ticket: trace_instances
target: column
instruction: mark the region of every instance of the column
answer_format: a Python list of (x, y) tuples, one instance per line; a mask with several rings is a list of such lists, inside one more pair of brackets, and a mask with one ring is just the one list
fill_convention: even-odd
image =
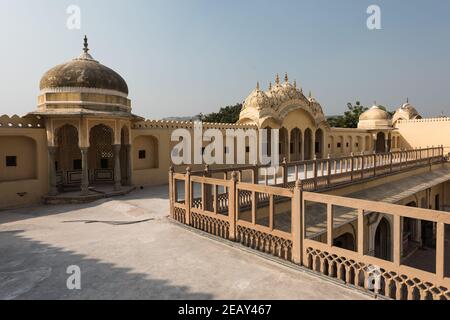
[(114, 159), (115, 163), (114, 168), (114, 190), (117, 191), (121, 189), (121, 174), (120, 157), (120, 153), (121, 145), (119, 144), (115, 144), (114, 146), (113, 144)]
[(125, 146), (126, 150), (127, 164), (127, 184), (128, 186), (132, 186), (132, 159), (131, 148), (131, 144), (129, 144)]
[(88, 151), (89, 147), (82, 147), (80, 149), (82, 157), (82, 173), (81, 190), (83, 195), (87, 195), (89, 192), (89, 183), (88, 166), (87, 161)]
[(48, 149), (49, 169), (49, 194), (50, 196), (54, 196), (58, 194), (56, 177), (55, 156), (57, 149), (57, 147), (53, 146), (49, 146)]

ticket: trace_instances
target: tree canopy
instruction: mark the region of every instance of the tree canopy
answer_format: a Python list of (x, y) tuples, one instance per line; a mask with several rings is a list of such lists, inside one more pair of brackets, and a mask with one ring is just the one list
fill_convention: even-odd
[(369, 109), (368, 107), (362, 106), (360, 102), (358, 101), (353, 105), (350, 103), (347, 104), (348, 110), (343, 115), (335, 116), (330, 117), (327, 119), (331, 127), (353, 128), (357, 128), (359, 120), (360, 115)]
[(200, 114), (196, 117), (203, 122), (214, 123), (235, 123), (239, 120), (239, 116), (242, 109), (242, 103), (238, 103), (232, 106), (227, 106), (220, 109), (217, 113), (213, 113), (205, 115), (201, 114)]

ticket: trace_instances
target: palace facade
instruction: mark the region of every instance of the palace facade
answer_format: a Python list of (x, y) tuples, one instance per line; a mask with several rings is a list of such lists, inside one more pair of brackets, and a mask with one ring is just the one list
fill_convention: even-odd
[[(83, 51), (79, 57), (51, 69), (44, 74), (40, 82), (40, 92), (37, 109), (23, 117), (5, 115), (0, 117), (0, 209), (39, 203), (46, 196), (54, 196), (79, 190), (82, 195), (89, 195), (96, 185), (112, 185), (117, 192), (129, 186), (147, 186), (167, 183), (167, 173), (171, 164), (170, 150), (176, 144), (170, 141), (171, 132), (179, 127), (192, 130), (193, 124), (189, 122), (146, 120), (132, 113), (127, 83), (119, 74), (94, 59), (89, 52), (86, 38)], [(280, 129), (280, 156), (288, 161), (305, 160), (316, 158), (337, 157), (351, 154), (394, 151), (444, 144), (446, 152), (450, 151), (450, 118), (422, 119), (416, 109), (407, 103), (400, 107), (392, 119), (386, 112), (375, 106), (362, 115), (357, 129), (332, 128), (328, 125), (322, 106), (310, 94), (307, 98), (295, 83), (290, 83), (287, 74), (282, 84), (278, 75), (274, 83), (265, 92), (258, 87), (247, 97), (238, 124), (205, 124), (205, 129), (212, 128), (224, 130), (231, 128), (249, 129), (268, 128)]]

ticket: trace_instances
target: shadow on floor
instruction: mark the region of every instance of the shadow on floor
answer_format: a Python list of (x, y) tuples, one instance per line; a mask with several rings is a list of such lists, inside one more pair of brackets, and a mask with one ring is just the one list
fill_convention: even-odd
[[(164, 279), (153, 279), (150, 274), (133, 272), (129, 269), (120, 267), (81, 255), (70, 251), (33, 240), (22, 235), (23, 231), (11, 231), (9, 232), (0, 232), (0, 300), (19, 299), (23, 300), (34, 299), (104, 299), (108, 300), (123, 299), (183, 299), (192, 300), (197, 299), (204, 300), (213, 298), (210, 294), (190, 291), (189, 287), (175, 285)], [(72, 265), (80, 266), (81, 272), (81, 290), (68, 290), (66, 283), (70, 275), (66, 273), (67, 268)]]

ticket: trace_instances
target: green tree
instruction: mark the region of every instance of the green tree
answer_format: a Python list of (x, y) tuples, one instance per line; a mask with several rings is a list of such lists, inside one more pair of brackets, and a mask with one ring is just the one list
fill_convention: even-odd
[(206, 115), (200, 114), (196, 117), (199, 119), (203, 122), (214, 123), (235, 123), (239, 120), (239, 116), (241, 112), (242, 108), (242, 103), (238, 103), (232, 106), (227, 106), (220, 109), (219, 112), (215, 113), (208, 114)]
[(368, 108), (361, 105), (362, 104), (358, 101), (353, 105), (350, 103), (347, 104), (348, 110), (343, 115), (330, 117), (328, 119), (329, 124), (333, 127), (352, 128), (357, 128), (359, 120), (361, 114), (368, 110)]

